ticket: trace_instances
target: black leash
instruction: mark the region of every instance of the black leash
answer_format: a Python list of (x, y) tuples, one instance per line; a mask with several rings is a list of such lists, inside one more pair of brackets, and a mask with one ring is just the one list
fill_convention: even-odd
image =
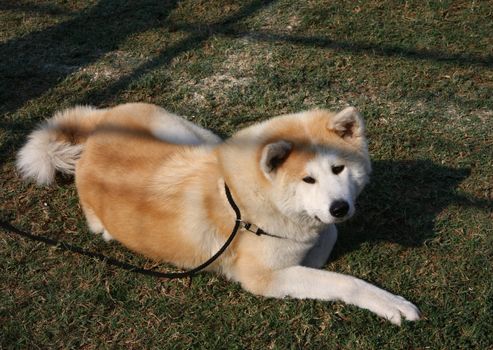
[(173, 279), (191, 277), (213, 263), (227, 248), (236, 236), (241, 224), (241, 212), (234, 202), (229, 189), (225, 183), (226, 195), (230, 204), (235, 212), (236, 216), (235, 225), (229, 237), (222, 247), (210, 258), (205, 262), (198, 266), (188, 271), (172, 273), (161, 272), (143, 268), (121, 261), (111, 258), (101, 254), (88, 251), (84, 249), (65, 242), (34, 234), (18, 229), (6, 221), (0, 220), (0, 227), (8, 233), (15, 234), (35, 241), (42, 242), (48, 245), (57, 247), (63, 250), (72, 252), (99, 260), (109, 265), (112, 265), (135, 273), (162, 278)]
[(186, 272), (182, 273), (164, 273), (152, 270), (141, 268), (134, 265), (105, 256), (101, 254), (88, 251), (84, 249), (65, 242), (38, 235), (23, 231), (0, 219), (0, 227), (9, 233), (19, 235), (34, 241), (39, 241), (51, 246), (54, 246), (63, 250), (73, 252), (82, 255), (100, 260), (107, 264), (119, 267), (129, 271), (142, 274), (156, 277), (173, 278), (185, 277), (188, 276)]
[(229, 203), (235, 212), (236, 216), (235, 225), (230, 235), (227, 240), (219, 250), (209, 259), (200, 265), (188, 271), (172, 273), (162, 272), (143, 268), (97, 253), (88, 251), (84, 249), (65, 242), (34, 234), (27, 232), (15, 227), (6, 221), (0, 220), (0, 228), (9, 233), (14, 234), (36, 241), (68, 251), (96, 259), (108, 264), (133, 272), (149, 276), (171, 279), (190, 277), (204, 269), (218, 259), (220, 255), (224, 253), (235, 237), (240, 227), (254, 233), (259, 236), (264, 235), (279, 238), (285, 238), (283, 237), (269, 234), (254, 225), (241, 220), (241, 214), (240, 210), (234, 201), (228, 186), (225, 182), (225, 192)]

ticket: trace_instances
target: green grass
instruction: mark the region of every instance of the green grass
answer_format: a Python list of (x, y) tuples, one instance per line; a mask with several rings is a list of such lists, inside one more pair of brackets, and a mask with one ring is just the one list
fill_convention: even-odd
[(55, 111), (76, 104), (107, 106), (130, 101), (155, 102), (225, 136), (247, 125), (275, 115), (317, 107), (336, 109), (355, 104), (365, 115), (374, 169), (371, 183), (361, 196), (357, 217), (340, 227), (339, 241), (326, 268), (359, 277), (412, 300), (423, 311), (423, 320), (398, 328), (364, 310), (338, 303), (264, 299), (247, 294), (238, 285), (213, 275), (202, 274), (189, 285), (187, 281), (163, 281), (122, 271), (92, 260), (0, 233), (0, 348), (215, 348), (444, 349), (462, 348), (485, 349), (493, 347), (493, 25), (493, 3), (486, 1), (251, 1), (145, 1), (93, 0), (73, 2), (61, 1), (15, 1), (0, 3), (0, 217), (18, 226), (144, 266), (153, 264), (114, 243), (108, 245), (87, 231), (72, 180), (59, 178), (57, 184), (43, 189), (22, 182), (14, 169), (14, 156), (32, 127)]

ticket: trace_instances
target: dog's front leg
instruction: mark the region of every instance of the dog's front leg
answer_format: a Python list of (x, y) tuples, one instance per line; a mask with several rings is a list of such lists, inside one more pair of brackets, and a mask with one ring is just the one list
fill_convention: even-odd
[(308, 252), (300, 264), (303, 266), (315, 268), (319, 268), (323, 267), (326, 263), (337, 240), (337, 229), (335, 225), (330, 225), (322, 232), (321, 232), (316, 243)]
[(266, 296), (281, 298), (287, 296), (303, 299), (340, 300), (369, 310), (391, 321), (392, 323), (400, 325), (402, 316), (407, 320), (413, 321), (419, 319), (419, 312), (416, 306), (411, 303), (400, 296), (394, 295), (362, 280), (346, 275), (299, 266), (294, 266), (273, 272), (271, 281), (265, 291)]

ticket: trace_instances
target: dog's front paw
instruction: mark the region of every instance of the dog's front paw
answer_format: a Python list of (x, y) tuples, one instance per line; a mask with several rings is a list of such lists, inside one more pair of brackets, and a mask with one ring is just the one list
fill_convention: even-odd
[(359, 301), (361, 302), (360, 306), (366, 308), (380, 316), (387, 319), (394, 324), (399, 325), (401, 324), (402, 320), (415, 321), (420, 319), (420, 312), (416, 306), (402, 297), (388, 292), (371, 285), (364, 293), (358, 295), (362, 298)]
[(402, 297), (396, 295), (392, 295), (392, 300), (386, 301), (386, 305), (384, 307), (384, 313), (382, 316), (384, 317), (394, 324), (399, 325), (401, 324), (402, 318), (409, 321), (414, 321), (419, 320), (420, 316), (420, 312), (416, 306)]

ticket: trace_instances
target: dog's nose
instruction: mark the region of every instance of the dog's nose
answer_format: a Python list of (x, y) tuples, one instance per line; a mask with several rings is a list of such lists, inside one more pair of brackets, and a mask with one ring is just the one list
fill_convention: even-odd
[(330, 211), (331, 215), (337, 218), (339, 218), (343, 217), (348, 213), (349, 209), (349, 203), (343, 200), (338, 200), (334, 202), (333, 202), (330, 207)]

